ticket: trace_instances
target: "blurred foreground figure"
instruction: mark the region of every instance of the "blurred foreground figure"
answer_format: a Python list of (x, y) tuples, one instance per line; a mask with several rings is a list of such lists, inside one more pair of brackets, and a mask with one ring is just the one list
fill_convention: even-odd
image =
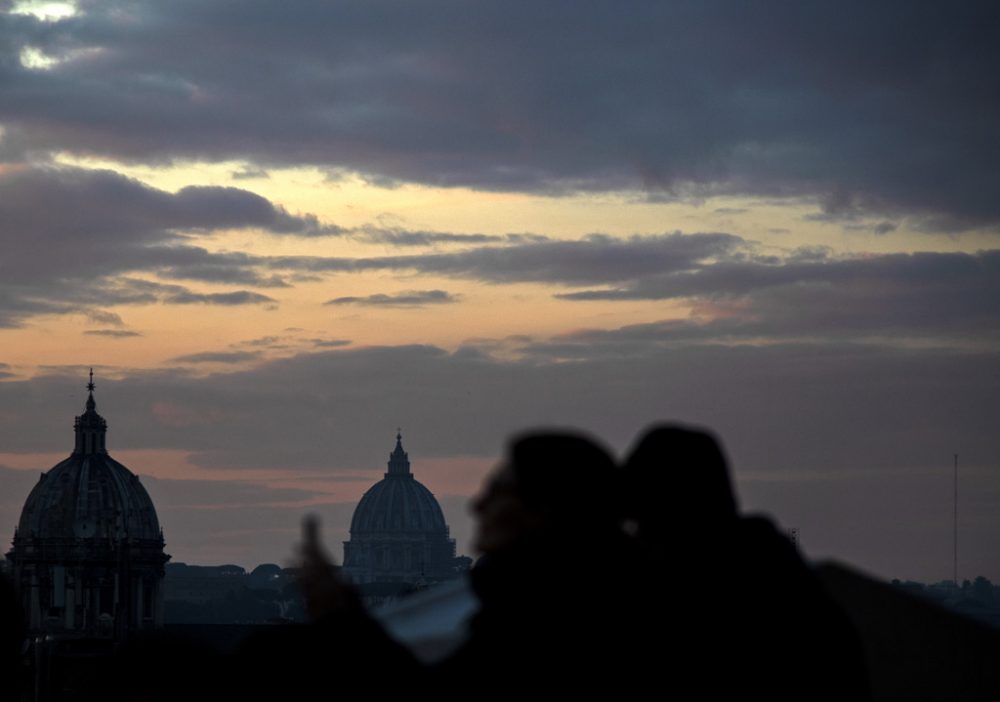
[(632, 589), (634, 558), (622, 530), (617, 470), (607, 453), (588, 440), (574, 435), (536, 434), (513, 442), (507, 460), (472, 506), (478, 519), (477, 548), (483, 555), (472, 574), (473, 587), (481, 602), (481, 610), (471, 623), (470, 642), (441, 666), (443, 672), (467, 678), (467, 682), (523, 695), (526, 680), (533, 681), (528, 689), (567, 693), (593, 691), (594, 686), (625, 688), (629, 682), (622, 677), (634, 620)]
[(440, 663), (425, 666), (387, 636), (364, 611), (352, 588), (342, 581), (320, 546), (314, 521), (306, 522), (301, 555), (303, 585), (310, 613), (318, 622), (312, 633), (324, 650), (324, 657), (361, 684), (357, 691), (450, 694), (523, 694), (532, 692), (573, 693), (601, 687), (627, 688), (621, 676), (631, 637), (633, 597), (624, 597), (634, 581), (628, 571), (636, 561), (622, 533), (617, 484), (620, 475), (608, 453), (583, 436), (563, 433), (525, 435), (512, 443), (506, 459), (472, 507), (478, 519), (477, 546), (483, 555), (470, 575), (481, 607), (471, 620), (467, 642)]
[(865, 700), (870, 698), (862, 648), (855, 630), (789, 541), (762, 517), (740, 518), (729, 480), (727, 463), (716, 440), (705, 432), (669, 425), (647, 429), (625, 462), (626, 518), (632, 526), (645, 561), (645, 577), (640, 578), (637, 594), (652, 605), (646, 625), (648, 635), (673, 644), (671, 655), (649, 648), (636, 663), (647, 670), (663, 670), (665, 690), (693, 689), (705, 699), (739, 699), (759, 696), (769, 700)]
[(6, 699), (16, 700), (20, 698), (21, 690), (25, 680), (25, 669), (21, 660), (25, 629), (24, 618), (20, 603), (13, 585), (6, 576), (0, 573), (0, 683), (3, 687), (0, 696), (7, 695)]

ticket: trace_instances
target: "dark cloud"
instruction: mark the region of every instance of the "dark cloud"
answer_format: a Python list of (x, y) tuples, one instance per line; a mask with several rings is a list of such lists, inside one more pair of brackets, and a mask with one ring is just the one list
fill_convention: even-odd
[[(911, 214), (931, 227), (955, 229), (999, 222), (1000, 109), (996, 73), (1000, 50), (990, 29), (1000, 23), (1000, 9), (990, 0), (951, 5), (907, 2), (814, 4), (781, 3), (766, 10), (733, 0), (689, 4), (647, 3), (626, 12), (608, 0), (478, 3), (475, 13), (454, 0), (426, 2), (334, 3), (305, 0), (290, 14), (263, 0), (181, 0), (167, 11), (149, 0), (131, 3), (87, 3), (81, 16), (55, 23), (7, 14), (0, 18), (2, 148), (9, 154), (58, 150), (156, 163), (177, 159), (241, 159), (259, 166), (312, 163), (334, 172), (359, 171), (370, 182), (391, 186), (401, 181), (553, 193), (644, 187), (660, 199), (725, 194), (812, 198), (830, 215), (852, 211)], [(27, 45), (64, 61), (44, 71), (22, 67), (17, 57)]]
[(172, 359), (173, 362), (184, 363), (239, 363), (257, 359), (261, 356), (260, 352), (203, 352), (178, 356)]
[[(6, 305), (0, 304), (0, 324), (7, 320), (10, 326), (15, 326), (21, 322), (22, 318), (31, 314), (57, 314), (78, 313), (89, 315), (94, 305), (192, 304), (234, 305), (275, 303), (272, 298), (249, 291), (239, 290), (226, 293), (200, 293), (180, 285), (166, 284), (135, 278), (119, 277), (92, 281), (68, 282), (62, 281), (49, 285), (45, 292), (49, 299), (35, 299), (26, 305), (15, 298)], [(0, 302), (3, 302), (3, 291), (0, 285)]]
[(477, 244), (504, 241), (504, 237), (497, 235), (473, 234), (459, 234), (443, 232), (407, 231), (400, 229), (363, 228), (355, 237), (369, 243), (386, 244), (397, 246), (427, 246), (442, 243), (458, 243)]
[[(623, 239), (595, 236), (576, 241), (557, 241), (495, 247), (481, 247), (457, 252), (350, 259), (297, 257), (272, 258), (260, 263), (282, 270), (296, 268), (330, 273), (388, 269), (465, 278), (494, 283), (536, 282), (569, 287), (592, 283), (619, 283), (614, 287), (560, 293), (555, 296), (567, 300), (688, 300), (696, 305), (697, 319), (669, 329), (677, 338), (718, 336), (796, 338), (901, 334), (964, 343), (991, 338), (1000, 324), (1000, 251), (985, 251), (973, 254), (933, 252), (837, 257), (826, 247), (804, 247), (780, 256), (759, 256), (745, 240), (726, 234), (673, 234)], [(326, 304), (399, 304), (390, 295), (367, 298), (339, 298)]]
[(350, 345), (352, 340), (336, 339), (329, 340), (321, 339), (313, 339), (311, 342), (315, 348), (338, 348)]
[(323, 304), (328, 305), (354, 305), (388, 307), (421, 307), (427, 305), (445, 304), (458, 302), (462, 297), (442, 290), (413, 290), (392, 294), (374, 294), (362, 297), (341, 297), (329, 300)]
[[(705, 421), (734, 432), (752, 447), (748, 468), (763, 469), (776, 463), (792, 469), (805, 454), (814, 468), (837, 466), (809, 439), (832, 425), (831, 436), (879, 424), (885, 444), (866, 460), (920, 464), (927, 442), (947, 435), (984, 451), (994, 433), (982, 430), (996, 414), (997, 354), (990, 352), (866, 344), (807, 344), (662, 346), (651, 329), (639, 326), (607, 331), (602, 341), (592, 334), (588, 341), (619, 348), (619, 356), (592, 354), (570, 364), (538, 356), (503, 361), (486, 354), (450, 353), (432, 346), (374, 347), (304, 354), (259, 364), (252, 370), (193, 377), (171, 371), (135, 371), (100, 382), (98, 403), (114, 428), (115, 446), (126, 448), (182, 448), (196, 452), (195, 460), (205, 466), (316, 468), (355, 468), (368, 465), (398, 425), (407, 426), (409, 439), (422, 455), (496, 455), (502, 437), (522, 426), (558, 422), (591, 427), (620, 446), (645, 419), (667, 415)], [(57, 450), (66, 431), (56, 408), (64, 406), (66, 387), (78, 387), (87, 369), (78, 369), (72, 376), (54, 371), (29, 381), (6, 382), (0, 390), (0, 407), (14, 407), (24, 419), (2, 438), (8, 451)], [(754, 432), (789, 421), (807, 433), (789, 437), (788, 455), (774, 456), (753, 441)], [(198, 361), (253, 360), (253, 352), (197, 354)], [(923, 437), (917, 428), (943, 427)], [(795, 417), (796, 407), (810, 417)]]
[(822, 252), (775, 266), (752, 262), (723, 262), (696, 270), (639, 279), (628, 287), (558, 294), (560, 298), (574, 300), (690, 299), (701, 306), (705, 317), (686, 322), (670, 322), (647, 327), (662, 339), (695, 337), (842, 338), (885, 335), (929, 337), (952, 343), (993, 343), (1000, 325), (1000, 250), (974, 254), (952, 253), (896, 254), (847, 259), (822, 259)]
[(125, 330), (109, 330), (104, 329), (100, 330), (92, 330), (83, 332), (85, 335), (109, 337), (112, 338), (126, 338), (142, 336), (142, 334), (138, 332)]
[[(286, 351), (293, 349), (299, 352), (312, 348), (338, 348), (350, 345), (351, 340), (339, 339), (307, 338), (295, 335), (271, 335), (243, 341), (230, 345), (234, 348), (245, 347), (260, 349)], [(291, 331), (300, 332), (305, 330), (299, 329), (287, 329), (284, 331)]]
[(368, 243), (385, 244), (396, 246), (432, 246), (438, 244), (470, 244), (503, 243), (511, 244), (542, 243), (550, 240), (548, 236), (528, 233), (513, 233), (502, 235), (489, 235), (477, 233), (460, 233), (425, 231), (413, 231), (400, 228), (362, 227), (353, 236), (357, 239)]
[(248, 166), (231, 173), (231, 177), (235, 180), (264, 179), (270, 179), (269, 173), (265, 170), (260, 168), (254, 168)]
[(278, 288), (291, 287), (280, 276), (263, 273), (255, 268), (267, 260), (239, 252), (210, 252), (203, 248), (187, 245), (175, 244), (168, 246), (148, 246), (134, 253), (130, 260), (121, 262), (131, 271), (148, 271), (160, 277), (184, 280), (190, 280), (228, 285), (251, 285), (257, 287)]
[(749, 243), (739, 237), (722, 233), (686, 234), (676, 233), (651, 236), (636, 236), (620, 239), (605, 235), (593, 234), (576, 241), (529, 240), (506, 246), (484, 246), (455, 252), (361, 258), (348, 258), (293, 256), (273, 257), (257, 261), (278, 270), (297, 270), (326, 273), (359, 272), (375, 270), (405, 270), (496, 283), (536, 282), (563, 285), (616, 282), (654, 273), (685, 270), (713, 258), (730, 257), (747, 248)]
[[(132, 248), (178, 240), (178, 233), (196, 233), (219, 229), (253, 228), (278, 233), (292, 233), (302, 235), (338, 232), (338, 228), (321, 225), (314, 215), (294, 216), (260, 196), (245, 190), (212, 186), (189, 186), (171, 194), (110, 171), (20, 166), (0, 172), (0, 213), (3, 224), (0, 234), (5, 245), (26, 238), (51, 247), (50, 255), (65, 257), (68, 264), (77, 255), (77, 265), (91, 266), (103, 260), (111, 245), (128, 245)], [(85, 243), (92, 251), (81, 250)]]
[(277, 233), (311, 234), (329, 231), (310, 216), (294, 216), (253, 193), (233, 188), (189, 187), (172, 194), (108, 171), (20, 166), (0, 171), (0, 247), (5, 251), (0, 266), (0, 326), (18, 326), (26, 317), (42, 314), (82, 313), (101, 325), (121, 325), (120, 316), (102, 309), (117, 304), (180, 303), (236, 304), (269, 302), (272, 298), (248, 292), (201, 294), (176, 285), (170, 295), (158, 297), (149, 289), (137, 292), (138, 281), (124, 282), (117, 277), (124, 273), (144, 271), (171, 278), (262, 287), (284, 287), (288, 284), (275, 274), (260, 274), (248, 264), (253, 259), (238, 253), (213, 253), (185, 243), (189, 238), (220, 229), (251, 228)]
[(225, 293), (204, 293), (182, 292), (166, 296), (163, 301), (168, 304), (205, 304), (231, 306), (240, 305), (270, 303), (276, 302), (272, 298), (248, 291), (234, 291)]
[(283, 336), (277, 336), (271, 335), (243, 341), (237, 344), (241, 346), (272, 348), (286, 343), (291, 337)]
[(85, 315), (89, 321), (99, 324), (104, 324), (114, 326), (123, 326), (124, 323), (120, 315), (111, 312), (94, 309), (86, 310)]

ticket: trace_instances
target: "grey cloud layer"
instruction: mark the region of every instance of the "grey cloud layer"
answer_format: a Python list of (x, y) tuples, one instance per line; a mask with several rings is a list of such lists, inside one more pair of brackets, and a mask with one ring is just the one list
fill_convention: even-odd
[(362, 297), (342, 297), (329, 300), (324, 305), (356, 305), (382, 307), (421, 307), (427, 305), (446, 304), (459, 302), (460, 296), (441, 290), (413, 290), (392, 294), (375, 294)]
[[(655, 338), (642, 339), (633, 327), (618, 332), (619, 355), (593, 355), (568, 364), (535, 357), (504, 361), (470, 347), (450, 353), (432, 346), (378, 347), (310, 353), (258, 364), (254, 369), (195, 377), (178, 370), (128, 373), (126, 378), (100, 380), (97, 405), (110, 421), (109, 447), (116, 448), (181, 448), (195, 452), (194, 461), (209, 467), (359, 468), (380, 462), (396, 426), (404, 426), (413, 451), (426, 456), (498, 455), (503, 437), (521, 427), (557, 423), (589, 427), (622, 448), (639, 425), (657, 417), (681, 417), (714, 425), (728, 437), (745, 468), (834, 468), (864, 445), (866, 462), (920, 466), (934, 442), (954, 441), (986, 457), (997, 436), (988, 428), (1000, 409), (1000, 357), (995, 353), (936, 348), (910, 349), (876, 344), (660, 345)], [(0, 382), (0, 407), (18, 407), (19, 422), (0, 424), (0, 439), (9, 451), (52, 451), (72, 444), (65, 416), (82, 412), (86, 368), (76, 374), (54, 373), (30, 380)], [(777, 431), (786, 443), (779, 456), (761, 438)], [(66, 388), (80, 387), (79, 406), (65, 407)], [(853, 436), (854, 450), (834, 445), (845, 435)], [(867, 431), (879, 425), (877, 436)]]
[(734, 256), (747, 247), (747, 242), (737, 236), (722, 233), (686, 234), (677, 233), (620, 239), (596, 234), (573, 241), (532, 240), (504, 246), (481, 246), (453, 252), (354, 258), (294, 256), (259, 258), (256, 262), (281, 270), (296, 270), (321, 273), (341, 273), (380, 270), (408, 270), (422, 273), (470, 279), (492, 283), (520, 283), (529, 282), (559, 285), (580, 285), (619, 282), (646, 275), (687, 270), (709, 259)]
[[(991, 462), (1000, 450), (994, 419), (1000, 412), (1000, 354), (851, 344), (702, 345), (671, 346), (621, 339), (622, 352), (556, 363), (543, 359), (500, 361), (471, 347), (451, 353), (429, 346), (374, 348), (308, 354), (261, 364), (251, 372), (219, 373), (199, 379), (180, 371), (136, 372), (98, 383), (98, 408), (109, 421), (109, 450), (164, 448), (191, 450), (191, 460), (206, 469), (252, 468), (321, 470), (329, 476), (369, 469), (372, 481), (381, 477), (397, 426), (403, 425), (405, 443), (416, 467), (433, 457), (500, 457), (505, 439), (516, 430), (540, 426), (572, 426), (591, 430), (622, 452), (640, 428), (657, 419), (675, 418), (714, 427), (724, 438), (747, 509), (765, 508), (802, 530), (805, 542), (892, 576), (890, 564), (927, 573), (948, 560), (928, 548), (947, 532), (951, 455), (961, 451), (970, 493), (1000, 495), (1000, 483)], [(7, 451), (69, 452), (73, 441), (68, 418), (83, 411), (85, 368), (73, 374), (62, 373), (0, 383), (0, 408), (17, 408), (17, 421), (0, 422), (0, 442)], [(264, 528), (239, 512), (188, 510), (183, 505), (206, 502), (178, 485), (153, 484), (169, 515), (178, 520), (209, 520), (217, 530)], [(968, 518), (990, 535), (978, 556), (970, 550), (966, 558), (995, 569), (995, 535), (1000, 529), (994, 499), (967, 506)], [(857, 538), (856, 525), (872, 528), (905, 519), (909, 531), (888, 542)], [(0, 498), (28, 489), (38, 474), (31, 473), (15, 485), (0, 471)], [(233, 491), (235, 504), (271, 502), (274, 496)], [(284, 512), (285, 546), (294, 539), (298, 509)], [(925, 518), (909, 518), (914, 503), (926, 506)], [(849, 525), (829, 515), (853, 514)], [(287, 494), (278, 499), (297, 501), (306, 495)], [(871, 506), (870, 491), (877, 488), (880, 500)], [(166, 534), (176, 544), (181, 529)]]
[[(954, 253), (897, 254), (837, 260), (789, 261), (772, 264), (754, 261), (722, 262), (696, 270), (637, 279), (629, 287), (558, 294), (562, 298), (576, 300), (648, 300), (686, 298), (714, 306), (704, 322), (674, 322), (636, 326), (633, 332), (654, 335), (662, 340), (691, 338), (760, 336), (774, 338), (788, 335), (845, 338), (858, 334), (932, 336), (995, 343), (1000, 325), (1000, 250), (974, 254)], [(604, 331), (578, 335), (573, 340), (589, 343), (604, 336)]]
[[(919, 215), (928, 227), (953, 229), (1000, 222), (1000, 99), (997, 87), (1000, 46), (990, 28), (1000, 23), (1000, 8), (990, 0), (948, 4), (921, 2), (768, 3), (767, 7), (723, 0), (700, 3), (641, 3), (622, 11), (619, 3), (594, 0), (477, 3), (474, 9), (456, 0), (360, 2), (298, 1), (294, 14), (265, 0), (183, 0), (165, 5), (149, 2), (89, 2), (81, 16), (53, 24), (13, 15), (0, 16), (0, 120), (6, 131), (0, 146), (13, 158), (24, 151), (58, 149), (154, 162), (175, 158), (246, 159), (265, 165), (308, 163), (363, 172), (374, 182), (403, 181), (544, 192), (641, 186), (668, 197), (715, 192), (815, 197), (831, 217), (863, 211)], [(23, 68), (17, 56), (28, 45), (66, 61), (45, 71)]]
[(200, 352), (202, 353), (189, 354), (176, 357), (172, 360), (178, 363), (239, 363), (256, 359), (260, 357), (260, 352)]
[(108, 323), (108, 314), (94, 307), (158, 301), (175, 304), (255, 304), (273, 302), (272, 298), (246, 290), (222, 293), (202, 293), (179, 286), (166, 286), (115, 277), (125, 272), (150, 271), (163, 277), (278, 288), (286, 284), (274, 275), (263, 276), (238, 263), (246, 260), (241, 254), (214, 254), (184, 243), (197, 235), (228, 228), (254, 228), (277, 233), (311, 234), (326, 230), (311, 216), (293, 216), (256, 194), (233, 188), (187, 187), (174, 194), (152, 188), (109, 171), (17, 167), (0, 173), (0, 274), (0, 326), (12, 326), (35, 314), (83, 312), (99, 323)]
[[(780, 256), (759, 256), (750, 242), (729, 234), (674, 234), (620, 239), (594, 235), (577, 241), (546, 241), (498, 247), (479, 247), (453, 252), (362, 258), (276, 257), (256, 262), (279, 272), (302, 270), (331, 274), (380, 270), (405, 271), (499, 284), (538, 283), (571, 289), (593, 283), (619, 286), (557, 293), (558, 298), (574, 301), (682, 300), (694, 305), (695, 318), (690, 322), (661, 325), (659, 333), (676, 339), (752, 337), (789, 338), (812, 337), (842, 339), (868, 335), (900, 335), (961, 343), (994, 341), (1000, 326), (1000, 251), (992, 250), (972, 254), (931, 252), (835, 257), (823, 249), (803, 249)], [(401, 304), (393, 296), (377, 295), (369, 298), (344, 297), (327, 304)]]
[(107, 337), (110, 338), (128, 338), (142, 336), (142, 334), (138, 332), (125, 330), (109, 330), (104, 329), (100, 330), (91, 330), (83, 332), (86, 335)]

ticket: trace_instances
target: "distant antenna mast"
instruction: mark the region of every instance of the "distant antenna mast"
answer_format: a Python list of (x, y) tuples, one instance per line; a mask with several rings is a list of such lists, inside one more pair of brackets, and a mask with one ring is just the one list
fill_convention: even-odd
[(954, 454), (954, 477), (953, 482), (954, 504), (953, 545), (953, 579), (957, 588), (959, 586), (958, 575), (958, 453)]

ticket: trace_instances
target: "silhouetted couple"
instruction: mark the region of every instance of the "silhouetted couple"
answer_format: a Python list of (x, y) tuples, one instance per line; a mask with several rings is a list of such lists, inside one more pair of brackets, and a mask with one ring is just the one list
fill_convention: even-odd
[(336, 687), (342, 692), (504, 696), (538, 692), (565, 694), (644, 692), (724, 699), (761, 694), (765, 699), (868, 699), (862, 652), (855, 633), (788, 540), (763, 518), (740, 518), (719, 444), (708, 433), (665, 425), (646, 431), (620, 469), (606, 451), (586, 437), (568, 433), (536, 433), (513, 440), (505, 460), (472, 506), (478, 521), (475, 547), (483, 554), (471, 572), (472, 586), (482, 605), (471, 621), (469, 638), (452, 656), (434, 665), (421, 664), (366, 614), (355, 591), (341, 579), (321, 550), (314, 522), (307, 522), (301, 553), (304, 591), (314, 623), (303, 646), (309, 658), (321, 656), (336, 673)]

